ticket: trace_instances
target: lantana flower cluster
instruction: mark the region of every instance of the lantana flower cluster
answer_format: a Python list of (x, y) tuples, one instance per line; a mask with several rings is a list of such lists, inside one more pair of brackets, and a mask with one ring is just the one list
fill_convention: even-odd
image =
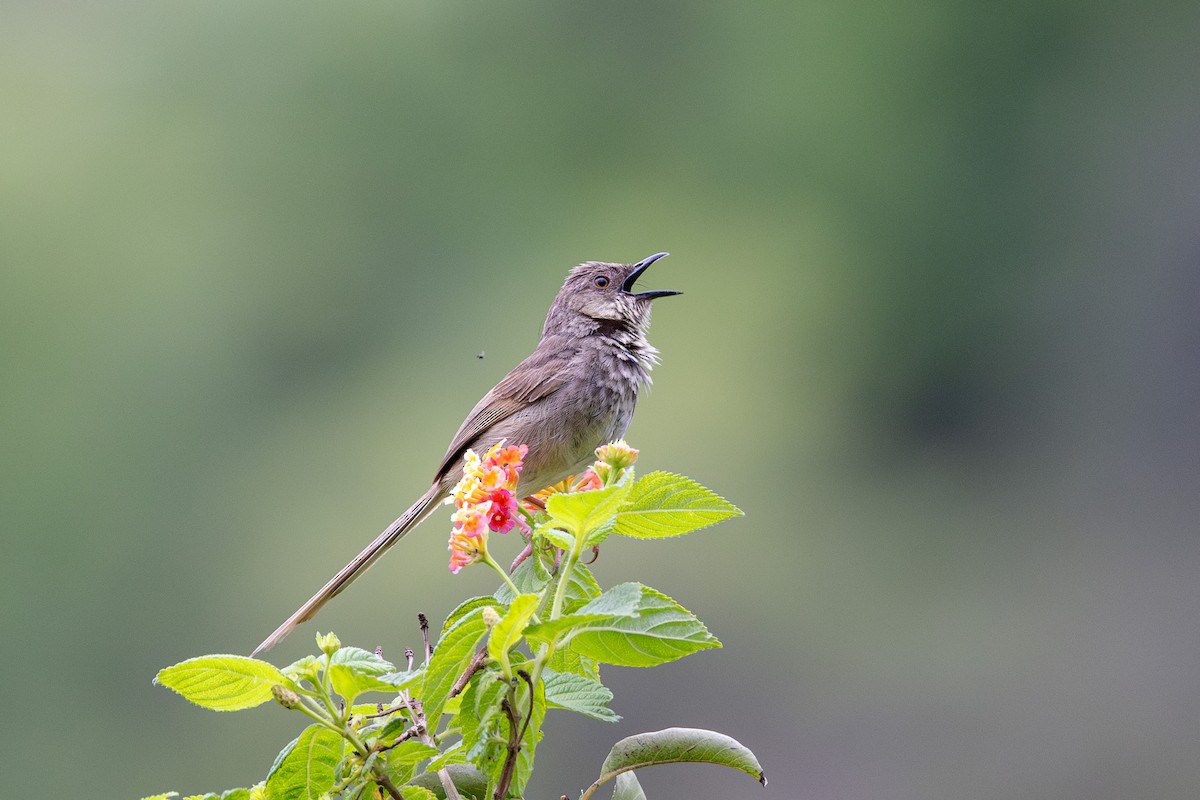
[(449, 501), (457, 507), (451, 517), (453, 528), (449, 543), (451, 572), (456, 573), (463, 567), (481, 560), (481, 553), (485, 551), (488, 532), (506, 533), (516, 527), (527, 533), (531, 530), (521, 515), (518, 500), (514, 494), (528, 448), (525, 444), (505, 446), (502, 441), (489, 449), (482, 457), (468, 449), (464, 457), (463, 477), (455, 487)]
[[(544, 509), (547, 498), (557, 492), (578, 492), (598, 489), (616, 484), (636, 461), (639, 453), (622, 439), (596, 448), (597, 461), (583, 472), (542, 490), (520, 503), (514, 494), (528, 446), (495, 444), (482, 457), (468, 449), (464, 457), (463, 476), (447, 500), (457, 507), (451, 518), (454, 526), (450, 538), (450, 570), (456, 574), (465, 566), (483, 560), (489, 532), (506, 533), (515, 527), (527, 536), (532, 532), (521, 511), (533, 514)], [(528, 547), (516, 563), (530, 553)]]

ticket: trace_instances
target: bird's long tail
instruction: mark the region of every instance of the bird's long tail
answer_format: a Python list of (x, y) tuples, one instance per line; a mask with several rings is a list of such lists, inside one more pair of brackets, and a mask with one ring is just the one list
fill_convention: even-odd
[(377, 561), (388, 549), (428, 516), (437, 506), (444, 493), (439, 483), (435, 483), (431, 488), (362, 551), (284, 622), (253, 651), (253, 656), (272, 648), (285, 638), (294, 628), (313, 617), (327, 602), (339, 593)]

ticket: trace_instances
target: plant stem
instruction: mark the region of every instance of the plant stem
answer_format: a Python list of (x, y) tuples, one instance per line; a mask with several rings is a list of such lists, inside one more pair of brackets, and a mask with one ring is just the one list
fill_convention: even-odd
[(565, 562), (559, 572), (559, 582), (556, 588), (549, 619), (554, 620), (560, 616), (571, 574), (578, 559), (579, 542), (583, 540), (581, 535), (576, 540), (576, 544), (568, 554)]
[(482, 562), (494, 570), (502, 579), (508, 588), (513, 592), (514, 596), (518, 596), (522, 593), (512, 581), (507, 573), (491, 556), (485, 549), (480, 553)]

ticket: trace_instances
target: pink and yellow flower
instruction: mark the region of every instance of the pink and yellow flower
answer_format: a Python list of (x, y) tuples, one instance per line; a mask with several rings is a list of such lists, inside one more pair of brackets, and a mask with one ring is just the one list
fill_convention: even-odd
[(449, 565), (450, 571), (456, 575), (463, 567), (468, 566), (481, 560), (480, 538), (468, 535), (458, 530), (454, 530), (451, 535), (448, 548), (451, 554)]
[(480, 560), (480, 554), (485, 551), (488, 532), (506, 533), (516, 526), (527, 532), (529, 528), (520, 513), (519, 504), (514, 494), (528, 448), (524, 445), (504, 446), (502, 441), (489, 449), (482, 457), (468, 449), (464, 456), (463, 476), (452, 492), (450, 500), (457, 507), (451, 518), (453, 526), (449, 547), (451, 554), (450, 571), (457, 573), (462, 567)]

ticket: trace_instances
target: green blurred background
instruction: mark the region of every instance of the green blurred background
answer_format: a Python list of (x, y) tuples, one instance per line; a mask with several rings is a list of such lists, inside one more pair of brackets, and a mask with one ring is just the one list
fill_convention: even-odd
[[(629, 433), (644, 466), (686, 472), (742, 505), (748, 516), (682, 541), (607, 546), (596, 569), (605, 584), (635, 577), (676, 597), (708, 623), (726, 646), (651, 672), (610, 669), (621, 724), (552, 717), (530, 798), (576, 795), (617, 737), (676, 724), (719, 728), (756, 750), (771, 786), (716, 767), (658, 768), (643, 777), (650, 798), (1195, 798), (1200, 790), (1200, 77), (1200, 7), (1186, 3), (413, 3), (87, 3), (14, 1), (0, 11), (0, 463), (3, 516), (0, 774), (11, 797), (128, 797), (244, 786), (260, 778), (299, 722), (273, 706), (231, 716), (199, 711), (149, 681), (159, 667), (205, 652), (246, 652), (417, 495), (464, 413), (535, 341), (545, 309), (570, 265), (671, 251), (644, 285), (687, 293), (658, 303), (652, 337), (665, 359)], [(431, 522), (271, 656), (280, 664), (310, 650), (317, 627), (396, 656), (416, 642), (415, 611), (440, 619), (458, 598), (492, 587), (483, 572), (447, 573), (444, 519)]]

